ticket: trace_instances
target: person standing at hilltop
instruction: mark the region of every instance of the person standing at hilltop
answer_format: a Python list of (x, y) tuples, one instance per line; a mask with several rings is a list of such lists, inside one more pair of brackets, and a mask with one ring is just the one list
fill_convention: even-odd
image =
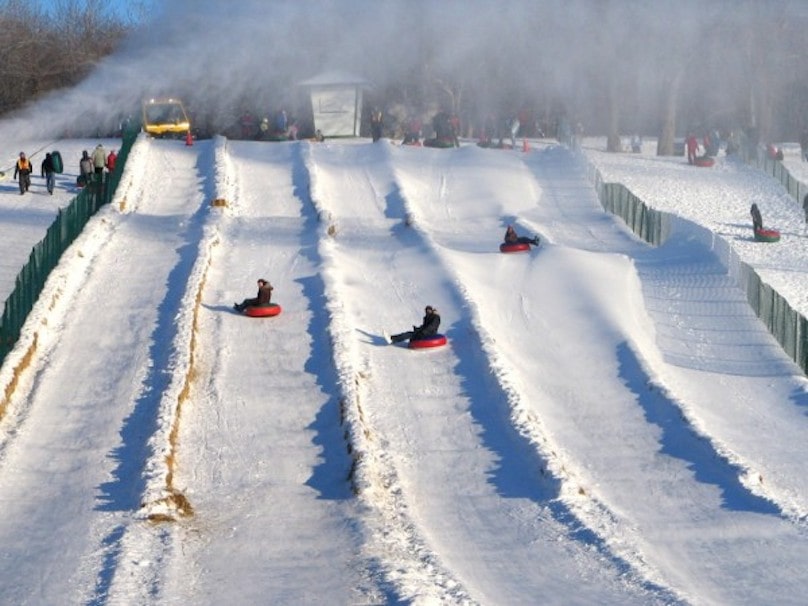
[(45, 157), (41, 164), (41, 176), (46, 179), (46, 187), (49, 194), (53, 194), (55, 183), (55, 169), (52, 154), (47, 152)]
[(763, 225), (762, 216), (756, 202), (751, 205), (750, 213), (753, 221), (753, 230), (756, 232), (763, 229)]
[(82, 186), (87, 185), (90, 183), (94, 169), (93, 161), (88, 152), (84, 149), (79, 164), (79, 184)]
[(694, 133), (690, 133), (687, 138), (685, 143), (686, 147), (687, 159), (689, 164), (693, 164), (698, 153), (699, 149), (699, 143)]
[(24, 152), (20, 152), (19, 157), (15, 165), (14, 178), (18, 178), (20, 193), (22, 195), (30, 189), (30, 177), (32, 170), (31, 164)]
[(377, 108), (373, 108), (370, 118), (372, 141), (376, 142), (381, 139), (383, 131), (383, 114), (381, 110)]
[(99, 182), (107, 163), (107, 154), (102, 144), (99, 142), (93, 152), (92, 157), (94, 172)]
[(117, 155), (115, 150), (111, 150), (107, 157), (106, 163), (106, 167), (109, 173), (113, 173), (115, 169), (117, 160)]

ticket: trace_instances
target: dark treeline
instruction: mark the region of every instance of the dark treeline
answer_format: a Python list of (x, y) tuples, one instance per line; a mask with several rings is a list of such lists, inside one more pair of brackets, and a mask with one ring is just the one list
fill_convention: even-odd
[(49, 2), (47, 8), (22, 0), (5, 0), (0, 3), (0, 80), (4, 84), (0, 88), (0, 114), (6, 114), (50, 91), (74, 86), (85, 78), (101, 59), (114, 52), (126, 35), (130, 26), (107, 10), (104, 0), (56, 0)]

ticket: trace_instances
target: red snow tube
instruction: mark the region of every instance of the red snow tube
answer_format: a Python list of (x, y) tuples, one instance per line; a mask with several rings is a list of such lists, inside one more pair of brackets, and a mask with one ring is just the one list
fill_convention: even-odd
[(773, 229), (756, 229), (754, 232), (754, 237), (756, 241), (763, 242), (776, 242), (780, 240), (780, 231)]
[(504, 253), (509, 253), (526, 251), (530, 251), (530, 244), (526, 243), (520, 243), (502, 243), (500, 246), (500, 251)]
[(415, 339), (410, 339), (408, 347), (412, 349), (431, 348), (445, 345), (447, 342), (446, 336), (439, 334), (437, 334), (431, 337)]
[(701, 167), (712, 167), (715, 162), (714, 158), (709, 156), (702, 156), (694, 158), (694, 165)]
[(277, 304), (271, 303), (270, 304), (257, 306), (249, 306), (244, 309), (245, 315), (252, 317), (266, 317), (275, 316), (281, 313), (281, 306)]

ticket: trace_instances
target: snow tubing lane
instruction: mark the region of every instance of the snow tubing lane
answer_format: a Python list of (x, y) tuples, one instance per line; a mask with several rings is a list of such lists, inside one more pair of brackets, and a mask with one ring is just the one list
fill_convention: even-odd
[(267, 305), (245, 307), (244, 314), (250, 317), (268, 317), (275, 316), (281, 313), (281, 306), (277, 304), (269, 304)]
[(698, 157), (694, 159), (694, 165), (701, 167), (712, 167), (715, 162), (714, 158), (707, 156), (702, 157)]
[(431, 337), (415, 339), (410, 339), (408, 347), (411, 349), (418, 349), (438, 347), (446, 344), (447, 340), (445, 336), (440, 334), (438, 334)]
[(502, 243), (499, 248), (501, 252), (506, 253), (510, 253), (528, 251), (530, 250), (530, 244), (526, 243)]
[(780, 240), (780, 231), (773, 229), (760, 229), (754, 231), (754, 237), (756, 241), (761, 242), (776, 242)]

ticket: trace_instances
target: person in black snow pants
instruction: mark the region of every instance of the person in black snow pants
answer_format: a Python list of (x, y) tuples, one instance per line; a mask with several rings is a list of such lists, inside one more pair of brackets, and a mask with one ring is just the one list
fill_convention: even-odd
[(763, 223), (761, 214), (758, 207), (756, 203), (753, 203), (751, 206), (750, 212), (753, 222), (753, 230), (756, 232), (763, 229)]
[(18, 161), (15, 163), (14, 179), (20, 178), (18, 179), (20, 194), (22, 195), (29, 190), (31, 181), (32, 166), (30, 161), (26, 156), (24, 152), (20, 152)]
[(388, 344), (401, 342), (407, 340), (414, 340), (430, 338), (437, 334), (440, 324), (440, 317), (437, 309), (428, 304), (425, 309), (425, 314), (421, 326), (413, 326), (411, 331), (404, 332), (390, 336), (384, 332), (385, 339)]
[(273, 289), (272, 285), (265, 279), (257, 279), (258, 289), (257, 297), (244, 299), (241, 303), (234, 303), (234, 310), (241, 312), (248, 307), (255, 306), (265, 306), (271, 304), (271, 296)]

